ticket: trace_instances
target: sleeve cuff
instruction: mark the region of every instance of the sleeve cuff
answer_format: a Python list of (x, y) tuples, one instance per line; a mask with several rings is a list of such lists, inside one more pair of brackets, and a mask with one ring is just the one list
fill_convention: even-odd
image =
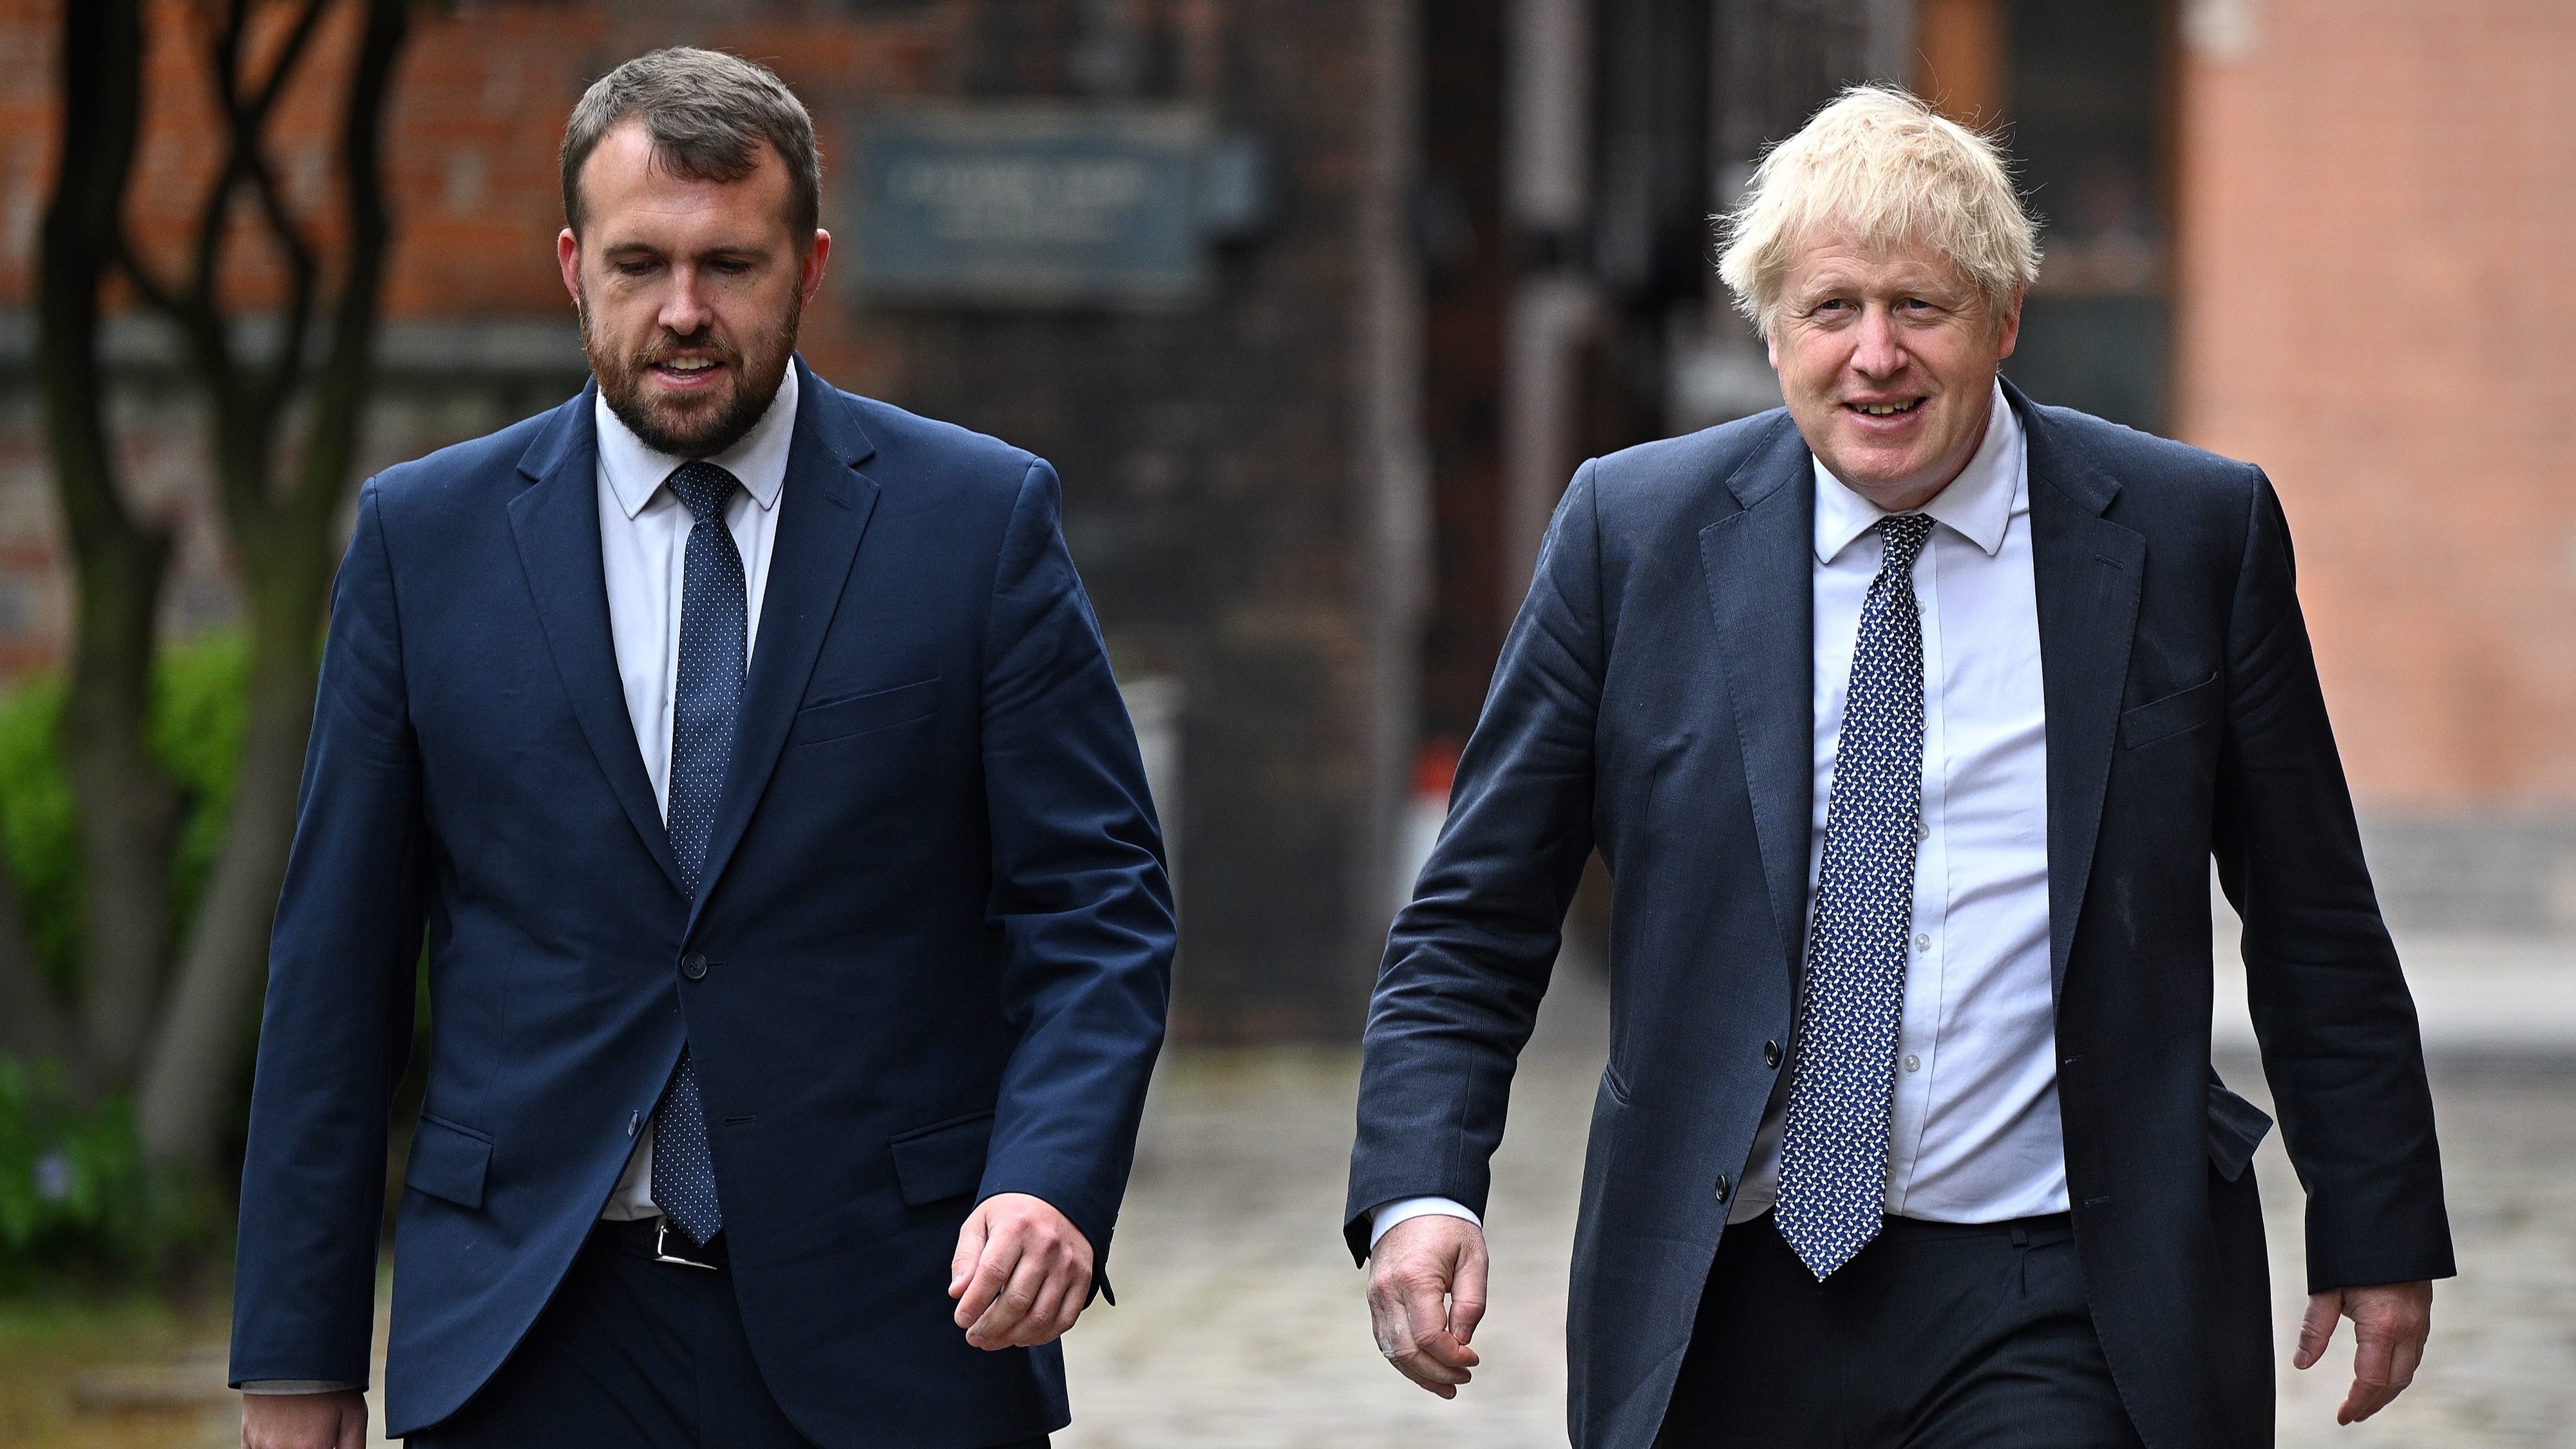
[(1369, 1242), (1372, 1250), (1380, 1239), (1397, 1224), (1416, 1217), (1436, 1215), (1455, 1217), (1481, 1227), (1481, 1219), (1474, 1211), (1453, 1200), (1434, 1195), (1389, 1201), (1374, 1210)]
[(349, 1391), (363, 1391), (366, 1386), (360, 1383), (330, 1380), (302, 1380), (283, 1379), (246, 1381), (239, 1385), (239, 1391), (245, 1394), (277, 1395), (308, 1394)]

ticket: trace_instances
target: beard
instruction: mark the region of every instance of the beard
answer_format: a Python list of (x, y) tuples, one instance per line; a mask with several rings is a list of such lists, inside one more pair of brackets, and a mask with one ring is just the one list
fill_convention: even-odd
[[(760, 421), (777, 395), (794, 352), (801, 318), (802, 298), (792, 296), (780, 327), (750, 335), (745, 352), (706, 329), (686, 337), (661, 328), (645, 346), (620, 354), (593, 332), (585, 293), (577, 310), (582, 344), (609, 410), (649, 449), (671, 456), (695, 461), (721, 454), (739, 441)], [(711, 397), (648, 402), (643, 387), (651, 367), (685, 350), (714, 354), (726, 372), (731, 386)]]

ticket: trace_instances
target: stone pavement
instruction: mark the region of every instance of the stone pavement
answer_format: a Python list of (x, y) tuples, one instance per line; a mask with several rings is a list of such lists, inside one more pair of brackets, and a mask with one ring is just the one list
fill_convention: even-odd
[[(2435, 1064), (2434, 1083), (2460, 1277), (2438, 1284), (2427, 1362), (2407, 1395), (2365, 1424), (2338, 1430), (2332, 1416), (2350, 1380), (2349, 1326), (2325, 1362), (2302, 1374), (2287, 1367), (2304, 1298), (2298, 1184), (2276, 1133), (2256, 1159), (2269, 1225), (2275, 1289), (2281, 1443), (2285, 1449), (2395, 1449), (2400, 1446), (2518, 1449), (2576, 1444), (2576, 1063), (2455, 1058)], [(2248, 1060), (2221, 1064), (2231, 1083), (2268, 1108), (2259, 1073)]]

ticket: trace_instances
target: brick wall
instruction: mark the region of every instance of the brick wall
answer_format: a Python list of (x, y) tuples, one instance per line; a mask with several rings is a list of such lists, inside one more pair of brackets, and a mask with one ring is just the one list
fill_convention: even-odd
[(2576, 209), (2576, 7), (2554, 0), (2204, 0), (2187, 11), (2182, 113), (2179, 429), (2189, 441), (2264, 465), (2278, 486), (2295, 529), (2304, 601), (2357, 797), (2382, 815), (2576, 814), (2576, 559), (2576, 462), (2566, 425), (2576, 399), (2576, 270), (2566, 260)]

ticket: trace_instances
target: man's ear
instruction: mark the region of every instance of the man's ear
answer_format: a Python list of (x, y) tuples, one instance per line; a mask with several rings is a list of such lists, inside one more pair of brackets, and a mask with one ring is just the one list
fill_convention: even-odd
[(2016, 347), (2024, 297), (2024, 289), (2016, 287), (1997, 319), (1997, 361), (2011, 357)]
[(558, 237), (558, 259), (562, 280), (576, 308), (580, 305), (581, 292), (579, 272), (579, 241), (575, 232), (568, 227), (560, 231)]
[(821, 284), (831, 247), (832, 239), (828, 231), (818, 228), (809, 243), (801, 263), (800, 276), (800, 303), (810, 305)]

